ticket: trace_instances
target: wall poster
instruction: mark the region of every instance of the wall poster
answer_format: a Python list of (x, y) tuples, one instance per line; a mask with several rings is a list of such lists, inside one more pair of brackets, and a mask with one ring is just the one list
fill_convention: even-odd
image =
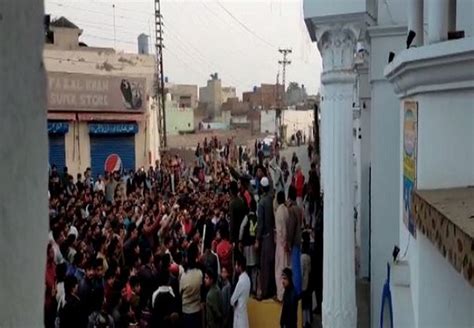
[(416, 188), (417, 166), (418, 130), (418, 103), (413, 101), (404, 101), (403, 122), (403, 207), (403, 220), (406, 226), (412, 235), (416, 238), (416, 225), (414, 219), (412, 204), (413, 202), (413, 193)]

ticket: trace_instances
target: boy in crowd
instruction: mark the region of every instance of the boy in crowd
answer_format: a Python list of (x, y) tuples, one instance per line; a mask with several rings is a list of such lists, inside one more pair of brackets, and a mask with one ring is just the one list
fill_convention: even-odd
[(209, 289), (206, 298), (206, 328), (221, 328), (223, 321), (223, 308), (221, 292), (217, 284), (217, 275), (215, 271), (211, 268), (207, 268), (205, 275), (205, 286)]
[(280, 328), (297, 328), (297, 318), (298, 298), (293, 283), (293, 274), (291, 268), (285, 268), (282, 273), (282, 283), (285, 290), (284, 293), (282, 310), (280, 320)]

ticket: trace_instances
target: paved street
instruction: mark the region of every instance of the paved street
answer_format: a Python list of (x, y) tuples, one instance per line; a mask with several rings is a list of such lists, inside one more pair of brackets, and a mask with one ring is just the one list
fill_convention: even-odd
[(291, 161), (291, 158), (294, 151), (298, 157), (299, 161), (300, 164), (305, 175), (306, 177), (308, 174), (309, 169), (310, 171), (310, 163), (307, 152), (307, 144), (306, 144), (299, 147), (289, 147), (285, 148), (282, 152), (282, 155), (286, 157), (288, 161)]
[(308, 179), (308, 173), (310, 169), (310, 162), (307, 153), (307, 144), (306, 144), (299, 147), (288, 147), (284, 149), (280, 152), (282, 157), (284, 156), (288, 162), (288, 163), (291, 167), (291, 159), (294, 152), (295, 152), (299, 160), (299, 165), (300, 163), (301, 167), (306, 179)]

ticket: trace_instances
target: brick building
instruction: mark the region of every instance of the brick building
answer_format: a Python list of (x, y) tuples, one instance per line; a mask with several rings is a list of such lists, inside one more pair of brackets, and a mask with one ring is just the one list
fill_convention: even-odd
[(272, 84), (262, 84), (258, 87), (255, 87), (253, 91), (244, 92), (242, 96), (243, 102), (249, 103), (250, 108), (269, 109), (278, 107), (280, 98), (283, 99), (284, 91), (284, 86), (279, 84), (278, 85)]

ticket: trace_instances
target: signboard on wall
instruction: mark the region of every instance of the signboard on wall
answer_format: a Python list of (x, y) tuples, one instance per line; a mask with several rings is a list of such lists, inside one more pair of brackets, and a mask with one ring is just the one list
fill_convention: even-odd
[(418, 103), (413, 101), (404, 101), (403, 122), (403, 220), (408, 229), (413, 236), (416, 237), (416, 225), (414, 219), (412, 206), (413, 198), (413, 193), (416, 188), (417, 172), (418, 124)]
[(122, 112), (136, 112), (143, 111), (145, 107), (145, 78), (137, 78), (114, 76), (108, 76), (74, 73), (48, 72), (48, 110), (53, 111), (99, 111)]

